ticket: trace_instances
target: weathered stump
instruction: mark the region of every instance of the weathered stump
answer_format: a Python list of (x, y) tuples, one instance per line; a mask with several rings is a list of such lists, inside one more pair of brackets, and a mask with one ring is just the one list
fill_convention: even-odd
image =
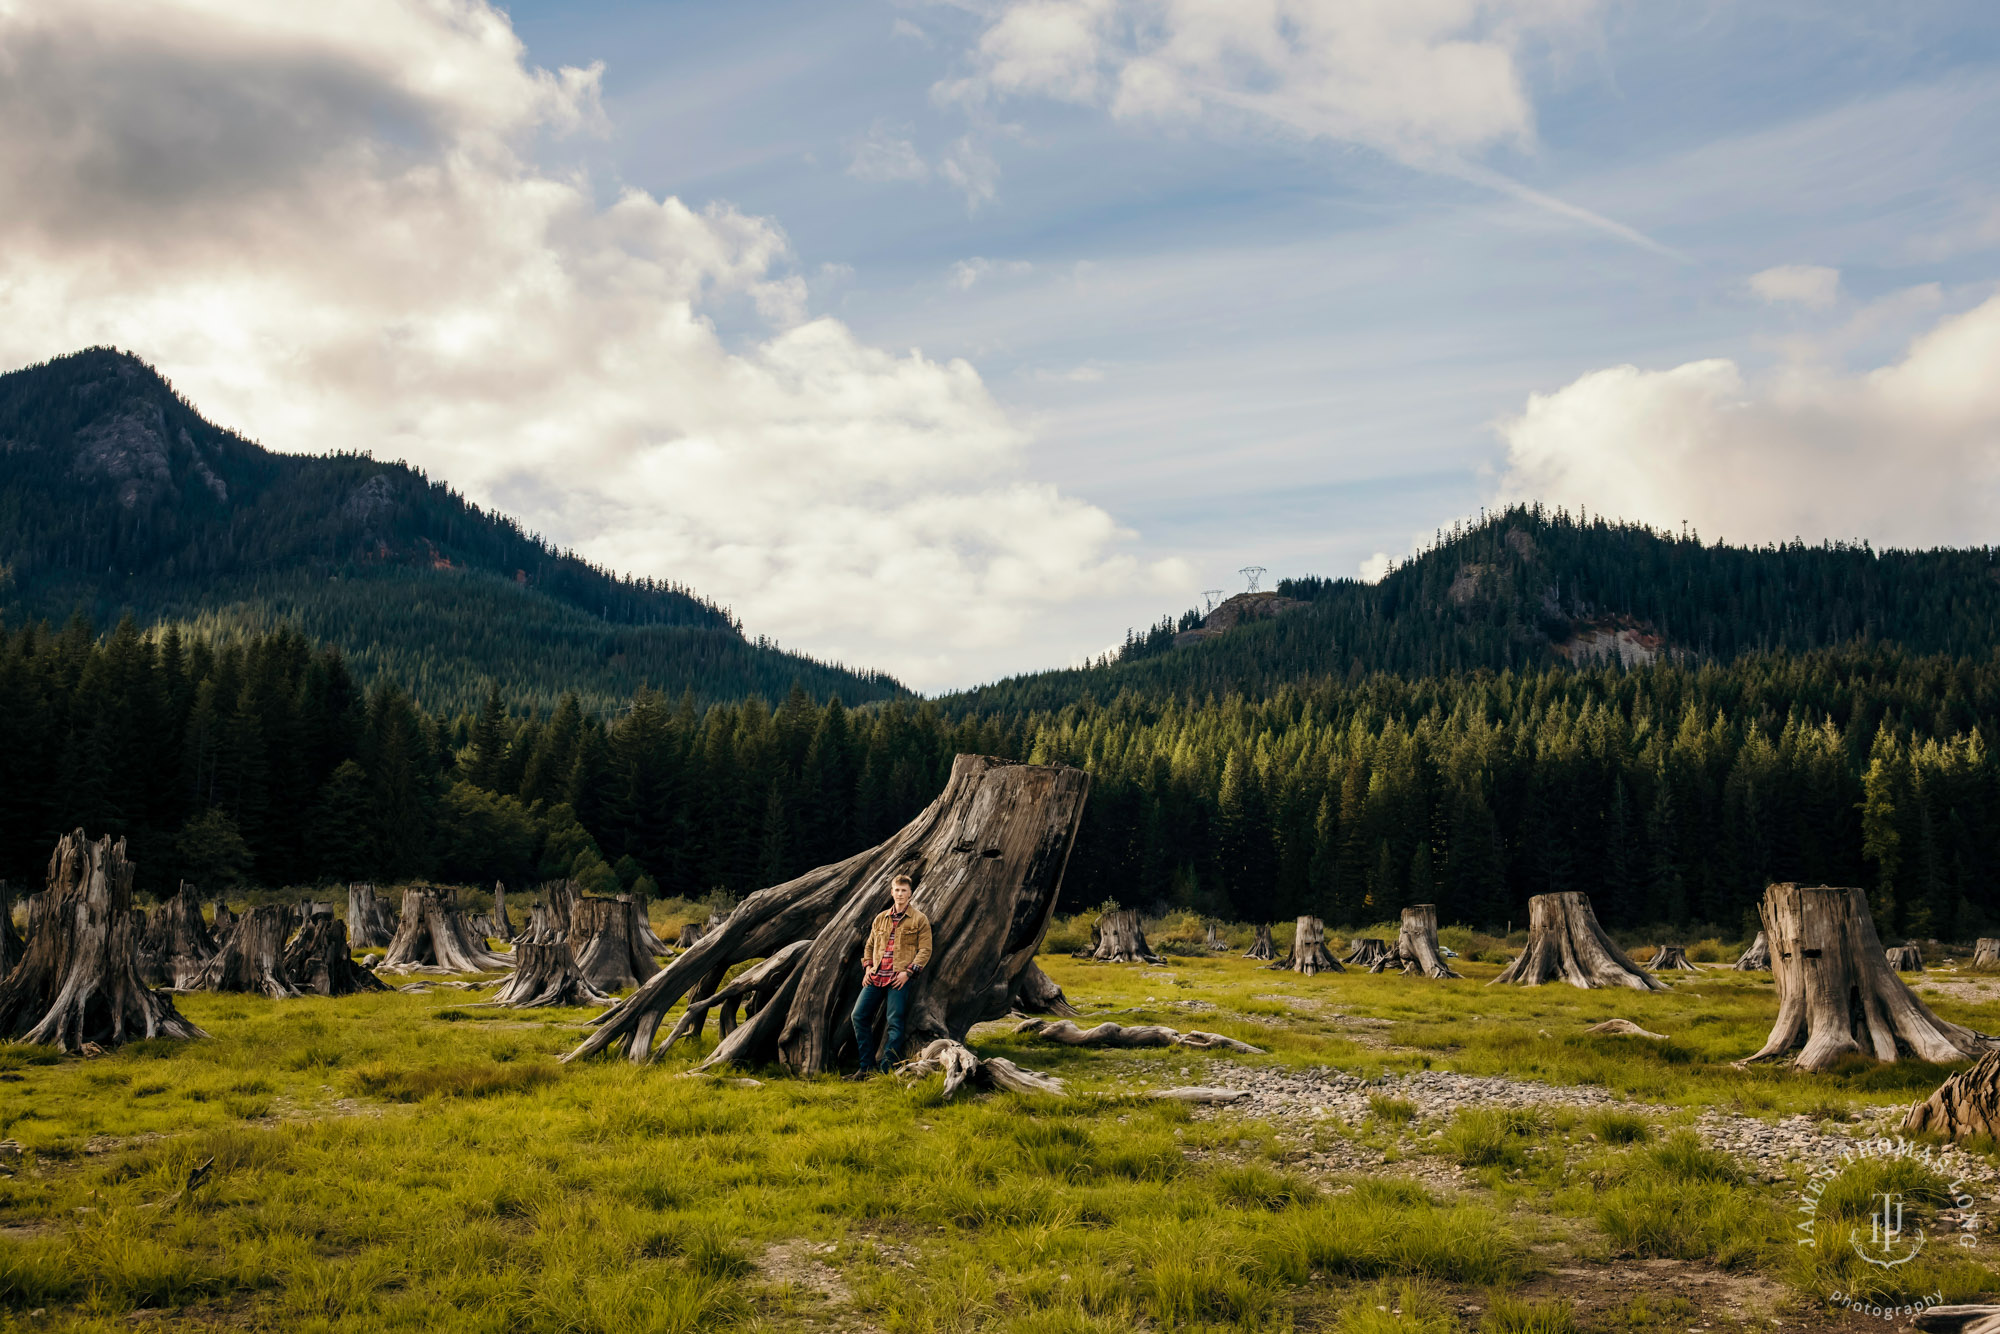
[(1241, 957), (1267, 961), (1276, 958), (1270, 924), (1260, 924), (1257, 928), (1255, 940), (1252, 947)]
[(1229, 944), (1223, 937), (1217, 924), (1211, 921), (1206, 927), (1204, 943), (1205, 948), (1212, 951), (1219, 951), (1229, 949)]
[(217, 950), (217, 943), (209, 930), (194, 888), (183, 880), (178, 891), (149, 916), (139, 951), (140, 971), (151, 984), (185, 989)]
[(211, 935), (219, 943), (232, 930), (237, 919), (235, 914), (230, 910), (225, 900), (217, 898), (211, 921)]
[(573, 880), (561, 879), (542, 883), (538, 890), (538, 902), (546, 909), (550, 927), (565, 939), (569, 937), (572, 925), (571, 918), (573, 908), (580, 894)]
[(572, 907), (569, 943), (582, 977), (593, 989), (605, 994), (631, 990), (657, 973), (658, 967), (639, 942), (637, 906), (628, 894), (611, 899), (586, 896), (578, 898)]
[[(611, 1003), (611, 997), (591, 986), (583, 977), (568, 943), (550, 930), (536, 931), (531, 925), (530, 934), (515, 944), (514, 973), (494, 996), (491, 1004), (520, 1008), (599, 1006)], [(532, 911), (535, 921), (546, 921), (546, 909), (539, 906)]]
[(1135, 962), (1161, 963), (1162, 959), (1152, 951), (1145, 938), (1139, 912), (1135, 909), (1117, 909), (1101, 915), (1092, 927), (1089, 946), (1074, 953), (1073, 957), (1100, 962), (1120, 963)]
[(511, 941), (516, 934), (516, 930), (508, 915), (505, 900), (505, 883), (496, 879), (493, 892), (494, 902), (493, 910), (489, 916), (492, 937), (504, 941)]
[(678, 950), (684, 951), (694, 946), (700, 939), (705, 931), (705, 926), (691, 921), (683, 924), (675, 945)]
[(187, 990), (256, 993), (278, 1000), (298, 994), (287, 978), (282, 960), (286, 941), (291, 932), (292, 907), (288, 905), (265, 905), (250, 908), (237, 919), (215, 953), (188, 982)]
[(377, 971), (406, 972), (421, 967), (432, 967), (454, 972), (483, 972), (504, 971), (514, 966), (510, 958), (490, 952), (484, 939), (475, 937), (460, 911), (450, 908), (440, 892), (427, 886), (406, 889), (397, 930)]
[(16, 966), (0, 983), (0, 1038), (52, 1046), (73, 1054), (89, 1043), (106, 1048), (139, 1038), (195, 1038), (207, 1035), (178, 1013), (169, 997), (146, 986), (138, 971), (139, 922), (131, 907), (132, 865), (126, 858), (124, 841), (104, 837), (91, 842), (80, 828), (56, 842), (39, 908), (31, 910), (31, 935)]
[(1934, 1132), (1954, 1141), (1974, 1136), (2000, 1138), (2000, 1050), (1989, 1050), (1971, 1067), (1949, 1077), (1928, 1099), (1912, 1104), (1901, 1129), (1908, 1134)]
[(374, 974), (353, 961), (348, 944), (345, 922), (330, 912), (314, 914), (285, 948), (281, 962), (284, 979), (296, 993), (336, 996), (389, 989)]
[(700, 1036), (709, 1012), (716, 1011), (720, 1036), (726, 1038), (735, 1030), (739, 1008), (752, 1017), (779, 993), (797, 960), (811, 945), (811, 940), (799, 940), (785, 947), (703, 998), (692, 998), (682, 1017), (659, 1047), (662, 1052), (681, 1039)]
[(1380, 973), (1392, 962), (1407, 976), (1420, 975), (1432, 978), (1460, 978), (1445, 962), (1438, 938), (1435, 905), (1419, 904), (1402, 909), (1398, 939), (1393, 950), (1370, 966), (1370, 972)]
[(1886, 950), (1886, 960), (1890, 967), (1899, 972), (1923, 972), (1925, 967), (1919, 948), (1912, 943)]
[(2000, 968), (2000, 938), (1979, 938), (1976, 943), (1974, 954), (1970, 966), (1977, 968)]
[(8, 880), (0, 879), (0, 978), (4, 978), (21, 959), (25, 944), (24, 938), (17, 933), (13, 921), (14, 899)]
[(365, 882), (349, 883), (345, 926), (350, 949), (386, 947), (394, 937), (396, 923), (387, 905), (377, 893), (374, 884)]
[(1530, 899), (1530, 938), (1521, 955), (1489, 984), (1540, 985), (1560, 978), (1579, 988), (1626, 987), (1637, 990), (1664, 991), (1666, 986), (1633, 963), (1603, 931), (1586, 896), (1575, 892), (1536, 895)]
[(884, 844), (751, 895), (732, 914), (602, 1019), (596, 1032), (565, 1059), (621, 1047), (635, 1062), (648, 1060), (660, 1020), (680, 997), (713, 975), (712, 994), (731, 965), (774, 956), (790, 944), (811, 941), (773, 983), (768, 1000), (721, 1042), (702, 1067), (773, 1062), (801, 1075), (826, 1071), (852, 1043), (849, 1013), (862, 982), (861, 954), (872, 919), (888, 905), (890, 881), (900, 872), (915, 880), (915, 904), (933, 924), (934, 952), (930, 965), (913, 980), (906, 1031), (914, 1041), (961, 1040), (972, 1025), (1017, 1008), (1056, 899), (1089, 786), (1088, 774), (1063, 766), (1024, 765), (974, 754), (956, 758), (947, 787), (928, 808)]
[(1768, 886), (1759, 913), (1771, 945), (1773, 974), (1779, 990), (1780, 1011), (1767, 1043), (1748, 1060), (1771, 1060), (1796, 1052), (1795, 1066), (1812, 1072), (1828, 1069), (1851, 1052), (1890, 1062), (1906, 1056), (1941, 1062), (1969, 1059), (1991, 1050), (1993, 1038), (1937, 1018), (1890, 967), (1860, 888), (1804, 887), (1787, 883)]
[(1761, 929), (1751, 944), (1742, 954), (1733, 966), (1735, 971), (1765, 971), (1770, 969), (1770, 953), (1766, 935)]
[(1698, 967), (1686, 958), (1684, 947), (1677, 945), (1663, 945), (1658, 946), (1647, 966), (1656, 972), (1674, 971), (1699, 972)]
[(1297, 918), (1292, 946), (1288, 954), (1270, 965), (1271, 970), (1289, 970), (1312, 976), (1321, 971), (1345, 972), (1344, 968), (1326, 948), (1324, 924), (1319, 918), (1308, 915)]
[(1342, 961), (1346, 964), (1350, 964), (1373, 971), (1374, 965), (1388, 957), (1390, 953), (1385, 941), (1380, 938), (1350, 938), (1350, 952)]

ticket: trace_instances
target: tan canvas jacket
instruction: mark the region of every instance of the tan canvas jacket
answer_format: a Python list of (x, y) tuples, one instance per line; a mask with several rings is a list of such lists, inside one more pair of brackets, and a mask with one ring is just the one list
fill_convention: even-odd
[[(894, 943), (893, 971), (916, 970), (928, 965), (932, 953), (932, 927), (927, 917), (913, 905), (907, 911)], [(864, 967), (871, 972), (878, 963), (891, 931), (891, 910), (884, 910), (877, 915), (872, 924), (864, 957)]]

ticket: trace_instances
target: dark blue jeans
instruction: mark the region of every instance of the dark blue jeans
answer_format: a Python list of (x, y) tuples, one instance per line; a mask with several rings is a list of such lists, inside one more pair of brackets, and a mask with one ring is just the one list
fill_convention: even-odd
[(861, 1070), (865, 1071), (875, 1064), (874, 1028), (878, 1012), (886, 1008), (886, 1018), (881, 1047), (880, 1067), (886, 1070), (899, 1054), (904, 1032), (909, 993), (907, 983), (904, 989), (864, 985), (852, 1012), (852, 1022)]

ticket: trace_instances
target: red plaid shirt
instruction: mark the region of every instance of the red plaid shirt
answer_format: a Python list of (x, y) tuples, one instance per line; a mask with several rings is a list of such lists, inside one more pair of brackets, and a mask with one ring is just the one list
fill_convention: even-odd
[(899, 913), (892, 911), (890, 915), (891, 930), (888, 934), (880, 959), (873, 964), (865, 979), (866, 985), (873, 987), (887, 987), (892, 985), (894, 978), (893, 962), (896, 934), (907, 914), (907, 910)]

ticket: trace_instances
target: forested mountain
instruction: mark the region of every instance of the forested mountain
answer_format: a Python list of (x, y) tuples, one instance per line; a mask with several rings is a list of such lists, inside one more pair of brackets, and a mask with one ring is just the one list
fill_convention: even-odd
[(852, 672), (745, 640), (730, 613), (677, 585), (615, 577), (522, 531), (511, 519), (479, 508), (416, 469), (355, 454), (311, 457), (274, 453), (209, 423), (136, 357), (100, 347), (0, 376), (0, 619), (16, 625), (33, 616), (63, 623), (74, 610), (107, 625), (129, 609), (146, 624), (180, 620), (213, 635), (257, 634), (287, 623), (345, 651), (350, 668), (365, 680), (392, 679), (432, 709), (471, 708), (485, 680), (505, 681), (513, 696), (547, 710), (573, 690), (593, 709), (611, 707), (644, 684), (709, 699), (781, 695), (795, 679), (821, 699), (837, 692), (853, 703), (905, 693), (886, 676)]
[[(1116, 658), (1095, 666), (1016, 677), (951, 698), (955, 708), (1050, 709), (1089, 697), (1105, 701), (1123, 691), (1188, 699), (1243, 693), (1258, 697), (1308, 679), (1360, 680), (1379, 671), (1413, 678), (1480, 670), (1532, 670), (1598, 661), (1729, 661), (1741, 653), (1782, 649), (1799, 652), (1858, 643), (1895, 644), (1913, 652), (1989, 656), (2000, 641), (2000, 562), (1993, 548), (1888, 551), (1841, 543), (1747, 548), (1704, 544), (1697, 534), (1677, 534), (1521, 506), (1438, 535), (1433, 545), (1377, 583), (1309, 578), (1283, 580), (1263, 601), (1237, 596), (1209, 618), (1194, 610), (1129, 636)], [(1223, 633), (1201, 634), (1203, 620), (1231, 622)]]

